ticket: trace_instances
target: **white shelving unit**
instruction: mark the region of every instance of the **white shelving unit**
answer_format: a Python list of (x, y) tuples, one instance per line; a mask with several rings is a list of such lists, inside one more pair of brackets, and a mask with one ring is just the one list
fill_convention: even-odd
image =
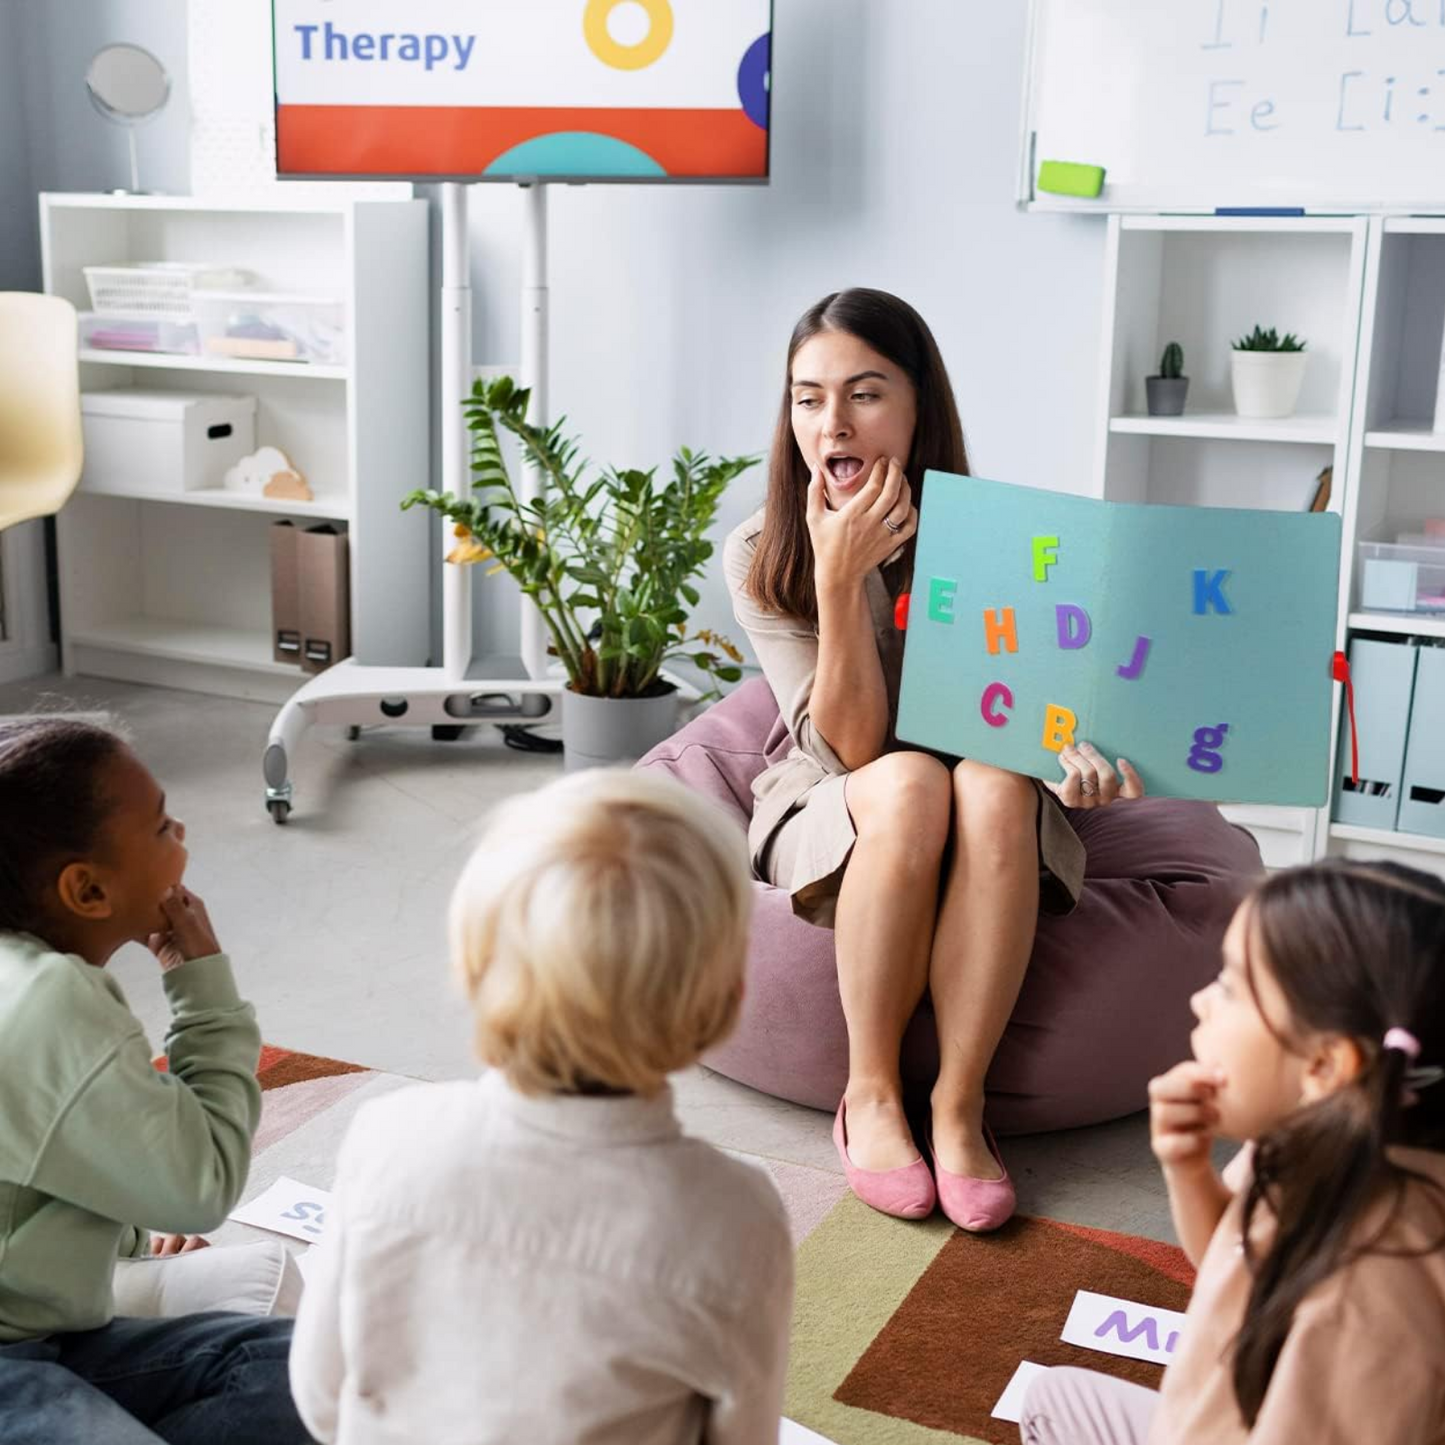
[(306, 476), (316, 500), (288, 502), (224, 491), (89, 493), (83, 484), (58, 518), (62, 663), (66, 673), (100, 676), (273, 702), (283, 702), (307, 677), (297, 667), (272, 661), (268, 530), (275, 519), (343, 524), (349, 536), (353, 655), (361, 662), (400, 666), (425, 662), (429, 635), (429, 537), (423, 517), (399, 512), (399, 497), (430, 477), (427, 206), (422, 200), (315, 197), (268, 202), (50, 193), (39, 197), (45, 289), (89, 310), (83, 266), (164, 260), (230, 263), (256, 271), (270, 289), (345, 297), (351, 361), (337, 365), (82, 350), (82, 390), (127, 386), (254, 395), (257, 400), (256, 444), (281, 447)]
[[(1342, 575), (1342, 647), (1351, 633), (1362, 632), (1445, 639), (1445, 616), (1365, 611), (1361, 606), (1356, 545), (1362, 541), (1394, 541), (1398, 532), (1416, 530), (1424, 518), (1445, 516), (1445, 436), (1432, 430), (1445, 320), (1445, 217), (1382, 216), (1372, 219), (1356, 364), (1355, 400), (1349, 461), (1350, 486), (1345, 500)], [(1407, 832), (1369, 828), (1329, 821), (1327, 809), (1318, 823), (1317, 854), (1388, 858), (1445, 874), (1445, 839)]]
[[(1351, 426), (1361, 308), (1369, 249), (1369, 223), (1361, 217), (1294, 218), (1127, 215), (1110, 218), (1106, 254), (1103, 342), (1092, 494), (1106, 499), (1159, 504), (1302, 510), (1314, 494), (1317, 476), (1326, 465), (1334, 468), (1330, 509), (1342, 513), (1348, 492)], [(1230, 383), (1231, 341), (1258, 323), (1305, 337), (1310, 357), (1297, 413), (1278, 421), (1240, 418), (1234, 413)], [(1327, 809), (1227, 806), (1225, 814), (1254, 833), (1270, 866), (1292, 865), (1315, 857)], [(1166, 342), (1181, 342), (1190, 383), (1186, 413), (1178, 418), (1146, 415), (1144, 377), (1155, 373)]]

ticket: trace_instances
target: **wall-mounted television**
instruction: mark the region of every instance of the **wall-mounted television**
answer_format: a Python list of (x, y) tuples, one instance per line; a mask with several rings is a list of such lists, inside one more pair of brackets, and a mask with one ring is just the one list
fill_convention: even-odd
[(765, 182), (769, 174), (771, 0), (272, 0), (277, 171), (280, 178), (607, 182)]

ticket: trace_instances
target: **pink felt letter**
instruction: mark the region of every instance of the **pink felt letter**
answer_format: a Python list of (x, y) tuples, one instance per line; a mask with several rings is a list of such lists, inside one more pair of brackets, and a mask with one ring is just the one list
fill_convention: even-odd
[(994, 682), (985, 689), (981, 699), (981, 711), (984, 721), (990, 726), (996, 728), (1006, 726), (1009, 720), (1004, 712), (995, 709), (1011, 709), (1014, 703), (1013, 694), (1006, 684), (999, 682)]

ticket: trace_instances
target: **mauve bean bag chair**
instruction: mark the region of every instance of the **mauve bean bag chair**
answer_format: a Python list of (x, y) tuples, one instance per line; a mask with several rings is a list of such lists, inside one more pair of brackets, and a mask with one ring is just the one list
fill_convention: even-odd
[[(988, 1118), (998, 1133), (1026, 1133), (1099, 1123), (1146, 1107), (1146, 1081), (1188, 1054), (1189, 996), (1218, 973), (1220, 941), (1237, 903), (1263, 869), (1256, 843), (1204, 802), (1148, 799), (1070, 815), (1088, 852), (1085, 891), (1078, 907), (1066, 917), (1042, 916), (1023, 989), (988, 1076)], [(832, 1112), (845, 1087), (847, 1068), (846, 1029), (837, 986), (833, 933), (798, 920), (784, 891), (758, 881), (743, 1016), (734, 1034), (703, 1060), (709, 1068), (769, 1094)], [(728, 807), (745, 826), (752, 807), (751, 781), (791, 745), (766, 680), (750, 680), (649, 753), (637, 766), (664, 771)], [(926, 998), (903, 1041), (902, 1062), (907, 1086), (926, 1092), (937, 1071), (937, 1041)]]

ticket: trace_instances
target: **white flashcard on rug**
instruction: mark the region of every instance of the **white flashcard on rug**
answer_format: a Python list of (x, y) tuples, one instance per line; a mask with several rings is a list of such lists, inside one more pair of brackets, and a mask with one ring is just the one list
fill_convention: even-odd
[(234, 1210), (229, 1217), (233, 1220), (314, 1243), (323, 1236), (326, 1213), (330, 1208), (332, 1197), (330, 1192), (305, 1185), (287, 1176), (282, 1176), (258, 1197)]
[(1063, 1341), (1085, 1348), (1162, 1365), (1170, 1363), (1184, 1328), (1185, 1314), (1118, 1298), (1079, 1290), (1061, 1335)]
[(811, 1430), (784, 1417), (780, 1423), (779, 1445), (835, 1445), (833, 1442)]
[(1021, 1362), (991, 1413), (992, 1417), (1014, 1423), (1021, 1423), (1023, 1399), (1028, 1388), (1037, 1376), (1047, 1371), (1047, 1367), (1026, 1360)]

